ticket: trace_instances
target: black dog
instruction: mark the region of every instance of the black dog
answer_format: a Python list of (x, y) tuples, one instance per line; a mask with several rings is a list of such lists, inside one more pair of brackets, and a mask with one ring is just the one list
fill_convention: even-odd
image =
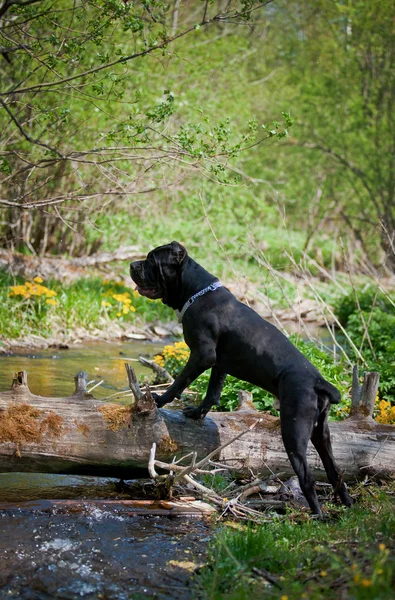
[(190, 357), (183, 371), (163, 395), (155, 397), (159, 408), (177, 398), (204, 370), (212, 369), (205, 400), (197, 407), (189, 407), (184, 410), (185, 416), (196, 419), (203, 418), (214, 404), (218, 405), (223, 385), (228, 374), (257, 385), (275, 395), (279, 400), (282, 437), (286, 451), (299, 480), (301, 488), (313, 512), (317, 514), (321, 512), (314, 484), (306, 459), (307, 443), (311, 440), (320, 456), (330, 482), (336, 490), (343, 504), (350, 506), (352, 502), (333, 457), (327, 419), (331, 403), (340, 403), (340, 394), (277, 328), (263, 319), (250, 308), (238, 301), (230, 291), (219, 283), (217, 279), (189, 257), (184, 247), (176, 242), (153, 249), (147, 256), (146, 260), (131, 263), (130, 272), (140, 294), (152, 299), (161, 298), (162, 302), (180, 312), (185, 340), (191, 351)]

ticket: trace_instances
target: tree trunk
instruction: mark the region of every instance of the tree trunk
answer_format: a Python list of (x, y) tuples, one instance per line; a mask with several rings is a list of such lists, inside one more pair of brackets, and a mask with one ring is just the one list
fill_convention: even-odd
[[(179, 410), (157, 409), (150, 393), (142, 394), (134, 404), (125, 406), (99, 401), (86, 391), (86, 375), (83, 371), (76, 376), (76, 390), (73, 396), (65, 398), (50, 398), (33, 395), (28, 388), (26, 372), (16, 374), (10, 391), (0, 393), (0, 471), (6, 472), (13, 471), (90, 474), (126, 478), (131, 477), (135, 468), (147, 468), (152, 443), (156, 443), (156, 458), (165, 462), (195, 450), (200, 459), (258, 421), (255, 428), (223, 449), (216, 460), (233, 466), (236, 472), (243, 473), (253, 471), (263, 474), (271, 472), (293, 473), (282, 443), (279, 419), (254, 409), (246, 392), (239, 392), (240, 401), (238, 411), (225, 413), (211, 411), (201, 423), (185, 418)], [(354, 405), (354, 416), (344, 421), (329, 423), (335, 459), (346, 478), (369, 475), (391, 476), (395, 475), (395, 426), (378, 424), (366, 414), (366, 401), (359, 413)], [(308, 461), (316, 479), (326, 478), (322, 463), (311, 444), (308, 451)]]

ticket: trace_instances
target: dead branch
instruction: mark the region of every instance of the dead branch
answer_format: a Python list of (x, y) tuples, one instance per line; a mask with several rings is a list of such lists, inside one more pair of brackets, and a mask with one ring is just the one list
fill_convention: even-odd
[(174, 379), (166, 369), (155, 362), (155, 361), (147, 359), (140, 355), (138, 361), (143, 365), (153, 370), (158, 377), (159, 381), (165, 382), (170, 384), (174, 382)]

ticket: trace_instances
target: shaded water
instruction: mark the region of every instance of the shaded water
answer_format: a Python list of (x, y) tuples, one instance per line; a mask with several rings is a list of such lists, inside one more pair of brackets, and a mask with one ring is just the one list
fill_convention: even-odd
[(24, 501), (43, 499), (66, 499), (113, 498), (119, 498), (118, 480), (109, 478), (38, 473), (0, 473), (0, 502), (18, 503)]

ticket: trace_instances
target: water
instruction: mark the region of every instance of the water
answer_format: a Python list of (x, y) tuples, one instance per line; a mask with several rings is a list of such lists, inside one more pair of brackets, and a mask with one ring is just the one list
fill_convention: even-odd
[[(0, 355), (0, 391), (10, 390), (13, 373), (23, 370), (28, 372), (28, 382), (31, 392), (38, 395), (47, 396), (63, 397), (71, 395), (74, 391), (74, 377), (78, 371), (85, 370), (88, 374), (88, 381), (98, 382), (103, 380), (102, 384), (94, 390), (94, 397), (103, 398), (117, 391), (128, 389), (125, 367), (125, 362), (131, 364), (139, 377), (153, 374), (137, 361), (139, 354), (151, 359), (156, 354), (161, 351), (163, 344), (131, 341), (121, 342), (102, 342), (93, 342), (77, 345), (68, 349), (55, 349), (35, 350), (7, 355)], [(132, 357), (133, 361), (125, 360)]]
[(109, 478), (82, 476), (63, 475), (39, 473), (0, 473), (0, 502), (8, 502), (18, 504), (19, 502), (43, 499), (70, 499), (111, 498), (130, 497), (129, 495), (120, 495), (119, 491), (118, 480)]
[(6, 509), (0, 508), (0, 599), (10, 598), (14, 600), (47, 600), (58, 598), (68, 600), (87, 599), (125, 600), (147, 598), (186, 600), (195, 597), (190, 586), (193, 570), (204, 562), (211, 531), (208, 523), (183, 519), (172, 520), (158, 517), (136, 517), (125, 511), (121, 512), (91, 508), (88, 503), (83, 513), (58, 514), (35, 509), (28, 512), (17, 507)]
[[(137, 516), (129, 509), (118, 504), (106, 506), (96, 501), (152, 497), (152, 484), (142, 481), (122, 484), (116, 480), (107, 478), (27, 473), (0, 473), (0, 599), (50, 600), (54, 598), (95, 600), (99, 598), (117, 600), (136, 598), (189, 599), (193, 594), (188, 584), (195, 568), (204, 562), (211, 531), (208, 523), (183, 517), (175, 519), (153, 516)], [(162, 345), (134, 341), (130, 342), (95, 342), (64, 350), (37, 350), (0, 357), (0, 391), (9, 390), (14, 372), (26, 369), (30, 388), (33, 393), (46, 396), (68, 396), (74, 392), (74, 375), (81, 370), (88, 371), (88, 380), (104, 381), (93, 393), (98, 399), (128, 388), (124, 362), (132, 364), (140, 378), (151, 373), (137, 362), (125, 360), (142, 354), (150, 359), (161, 350)], [(65, 510), (56, 509), (47, 501), (56, 499), (83, 499), (83, 510), (66, 506)]]

